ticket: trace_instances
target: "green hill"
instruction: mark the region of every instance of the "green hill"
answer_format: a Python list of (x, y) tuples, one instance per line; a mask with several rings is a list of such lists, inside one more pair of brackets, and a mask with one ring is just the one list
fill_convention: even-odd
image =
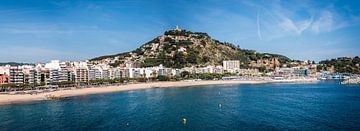
[[(142, 67), (159, 66), (157, 65), (162, 64), (166, 67), (179, 68), (194, 66), (221, 65), (223, 60), (240, 60), (242, 69), (251, 67), (255, 68), (252, 63), (257, 62), (261, 65), (260, 63), (266, 61), (270, 61), (274, 59), (280, 63), (276, 65), (280, 66), (291, 61), (288, 57), (282, 55), (267, 53), (259, 53), (253, 50), (243, 49), (231, 43), (219, 41), (211, 38), (207, 33), (197, 32), (192, 32), (184, 30), (169, 30), (164, 33), (164, 35), (159, 36), (137, 48), (136, 50), (129, 52), (112, 55), (98, 57), (90, 60), (91, 62), (98, 63), (107, 63), (114, 66), (122, 64), (127, 60), (136, 61), (140, 62)], [(255, 67), (259, 69), (259, 66)]]
[(360, 59), (357, 55), (356, 57), (341, 57), (336, 59), (326, 60), (320, 61), (318, 66), (317, 68), (320, 72), (320, 70), (331, 71), (335, 73), (345, 73), (360, 74)]
[(4, 63), (0, 63), (0, 66), (8, 65), (15, 66), (28, 65), (35, 65), (30, 63), (25, 63), (11, 62), (2, 62)]

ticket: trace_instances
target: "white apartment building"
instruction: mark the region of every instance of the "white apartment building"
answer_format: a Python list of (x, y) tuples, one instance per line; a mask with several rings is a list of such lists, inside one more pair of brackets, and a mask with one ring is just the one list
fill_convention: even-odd
[(161, 65), (155, 67), (139, 68), (128, 68), (127, 71), (128, 69), (129, 78), (138, 78), (143, 77), (147, 78), (156, 77), (160, 75), (168, 76), (168, 77), (176, 75), (176, 74), (179, 74), (180, 70), (178, 70), (178, 73), (176, 73), (176, 69), (175, 71), (173, 71), (174, 69), (169, 68), (165, 68)]
[(224, 70), (225, 70), (229, 72), (234, 73), (238, 70), (240, 69), (240, 61), (238, 60), (231, 60), (229, 61), (223, 61), (223, 66)]
[(112, 79), (121, 78), (122, 74), (122, 72), (120, 68), (113, 68), (109, 70), (109, 73), (110, 77), (109, 75), (110, 79)]
[(9, 75), (10, 73), (10, 65), (6, 65), (4, 66), (0, 66), (0, 74), (5, 74)]
[(89, 72), (88, 71), (88, 67), (87, 62), (74, 62), (75, 76), (75, 81), (78, 82), (87, 82), (89, 77), (88, 76)]
[(59, 82), (60, 76), (61, 67), (60, 66), (60, 61), (58, 60), (53, 60), (49, 63), (47, 63), (46, 62), (45, 67), (49, 72), (49, 77), (48, 82), (50, 83), (55, 82)]

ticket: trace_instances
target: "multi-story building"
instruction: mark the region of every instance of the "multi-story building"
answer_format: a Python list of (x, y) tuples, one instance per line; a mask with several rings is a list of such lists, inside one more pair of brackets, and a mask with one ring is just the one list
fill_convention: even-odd
[(173, 76), (180, 77), (181, 75), (181, 70), (179, 69), (172, 69), (172, 71), (171, 71)]
[(5, 65), (7, 66), (0, 66), (0, 74), (9, 74), (10, 65)]
[(239, 75), (244, 76), (255, 76), (259, 75), (259, 70), (257, 69), (240, 69), (238, 73)]
[(74, 77), (74, 73), (70, 70), (65, 68), (66, 69), (61, 69), (59, 73), (59, 82), (70, 81), (75, 81)]
[(49, 81), (50, 75), (49, 70), (48, 70), (44, 68), (37, 70), (37, 78), (36, 76), (37, 80), (37, 83), (40, 84), (49, 84), (50, 80)]
[(74, 78), (74, 73), (72, 67), (71, 68), (70, 63), (66, 62), (65, 63), (61, 63), (60, 65), (59, 78), (59, 82), (71, 81), (75, 81)]
[(21, 68), (17, 66), (12, 66), (14, 67), (10, 67), (9, 74), (10, 79), (10, 83), (19, 84), (23, 84), (24, 82), (24, 74), (22, 68)]
[(49, 71), (49, 77), (48, 82), (51, 83), (55, 82), (59, 82), (60, 73), (61, 69), (60, 62), (59, 60), (53, 60), (49, 63), (46, 63), (45, 65), (45, 69)]
[(59, 70), (55, 69), (49, 69), (49, 83), (59, 82), (59, 76), (60, 78), (59, 74), (60, 76)]
[(98, 69), (92, 68), (90, 66), (88, 76), (89, 78), (87, 79), (92, 80), (96, 80), (97, 79), (96, 74)]
[(37, 79), (38, 81), (37, 76), (37, 71), (34, 69), (30, 69), (29, 72), (28, 76), (27, 80), (28, 78), (28, 83), (31, 84), (38, 84), (38, 83)]
[(120, 68), (121, 76), (123, 78), (130, 78), (130, 70), (126, 68)]
[(274, 71), (274, 74), (272, 75), (276, 76), (285, 77), (300, 76), (308, 76), (310, 72), (309, 70), (305, 68), (305, 69), (300, 68), (296, 67), (291, 67), (293, 68), (281, 68), (278, 70)]
[(309, 74), (309, 70), (307, 69), (296, 69), (293, 71), (293, 75), (298, 76), (308, 76)]
[(105, 69), (103, 69), (101, 73), (102, 75), (102, 79), (110, 79), (110, 74), (109, 70)]
[[(111, 68), (107, 65), (90, 65), (89, 67), (88, 65), (89, 73), (89, 80), (104, 79), (110, 79), (114, 77), (115, 76), (111, 76), (113, 75), (112, 68)], [(119, 73), (118, 73), (119, 75), (121, 74)]]
[(229, 72), (233, 73), (240, 69), (240, 61), (238, 60), (232, 60), (228, 61), (223, 61), (223, 66), (224, 70), (228, 71)]
[(88, 66), (86, 62), (76, 62), (74, 63), (75, 75), (75, 81), (78, 82), (88, 82), (89, 75), (88, 75), (89, 73)]
[(112, 79), (121, 78), (122, 74), (122, 71), (118, 68), (114, 68), (110, 70), (110, 79)]
[(78, 82), (87, 82), (88, 80), (88, 70), (84, 68), (77, 68), (76, 70), (75, 77), (75, 81)]
[(9, 72), (10, 66), (0, 66), (0, 85), (4, 84), (8, 84), (10, 81), (9, 74), (8, 76)]
[(220, 74), (224, 73), (224, 70), (222, 66), (217, 66), (213, 69), (213, 73)]
[(0, 85), (4, 84), (8, 84), (10, 80), (9, 76), (5, 73), (4, 74), (0, 74)]

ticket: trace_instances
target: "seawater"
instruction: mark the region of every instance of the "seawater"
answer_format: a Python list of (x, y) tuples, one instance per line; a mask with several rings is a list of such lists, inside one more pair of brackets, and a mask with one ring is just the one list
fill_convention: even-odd
[(162, 88), (92, 95), (72, 97), (64, 100), (54, 101), (45, 101), (21, 104), (9, 105), (4, 105), (0, 106), (0, 131), (13, 130), (132, 130), (243, 130), (360, 130), (360, 85), (342, 85), (337, 81), (323, 81), (318, 83), (296, 84), (252, 84), (194, 87), (170, 88)]

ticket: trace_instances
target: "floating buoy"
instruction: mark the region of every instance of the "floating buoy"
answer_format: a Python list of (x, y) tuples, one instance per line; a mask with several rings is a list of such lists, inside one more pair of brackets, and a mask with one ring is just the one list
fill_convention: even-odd
[(222, 106), (220, 103), (219, 105), (220, 109)]
[(183, 118), (183, 124), (186, 124), (186, 118)]
[(126, 123), (127, 126), (129, 126), (129, 123)]
[(220, 96), (220, 92), (219, 90), (219, 94)]

